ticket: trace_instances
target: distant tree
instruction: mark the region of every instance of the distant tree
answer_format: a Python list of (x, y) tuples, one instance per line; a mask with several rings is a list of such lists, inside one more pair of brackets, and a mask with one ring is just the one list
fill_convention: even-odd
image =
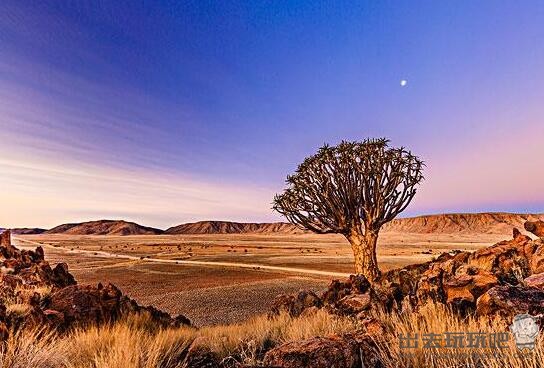
[(423, 179), (422, 170), (424, 165), (422, 161), (404, 148), (391, 148), (387, 139), (368, 139), (361, 142), (350, 142), (344, 141), (333, 147), (326, 145), (320, 148), (316, 154), (305, 159), (293, 175), (288, 176), (286, 182), (288, 186), (283, 193), (275, 196), (272, 208), (286, 217), (288, 221), (300, 227), (320, 234), (333, 233), (343, 234), (351, 245), (355, 260), (355, 272), (364, 275), (370, 280), (376, 279), (380, 274), (376, 257), (376, 247), (379, 231), (384, 224), (392, 220), (408, 206), (416, 193), (416, 187)]

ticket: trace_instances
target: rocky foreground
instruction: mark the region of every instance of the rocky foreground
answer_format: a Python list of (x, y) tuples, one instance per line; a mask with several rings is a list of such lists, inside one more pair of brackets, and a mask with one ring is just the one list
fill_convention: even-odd
[(83, 327), (93, 324), (102, 324), (116, 321), (132, 313), (142, 315), (162, 327), (186, 325), (190, 324), (189, 320), (181, 315), (174, 318), (168, 314), (151, 307), (143, 307), (125, 295), (112, 284), (92, 286), (86, 285), (78, 285), (65, 263), (59, 263), (53, 269), (44, 258), (44, 250), (39, 246), (35, 251), (19, 250), (11, 244), (10, 231), (4, 231), (0, 236), (0, 258), (1, 262), (0, 287), (0, 338), (5, 341), (10, 334), (20, 329), (46, 326), (59, 331), (66, 331), (74, 327)]
[(378, 320), (370, 318), (372, 310), (376, 308), (392, 312), (402, 312), (403, 307), (416, 311), (430, 302), (445, 304), (462, 316), (471, 316), (501, 319), (510, 324), (515, 315), (526, 313), (539, 317), (541, 329), (544, 325), (544, 221), (525, 222), (525, 229), (540, 238), (534, 240), (514, 228), (512, 240), (504, 241), (472, 253), (459, 251), (443, 254), (432, 261), (386, 272), (372, 285), (362, 276), (352, 276), (346, 281), (333, 280), (326, 292), (319, 296), (311, 292), (302, 291), (296, 295), (282, 295), (277, 298), (270, 314), (277, 314), (284, 310), (292, 315), (302, 315), (316, 309), (326, 308), (331, 313), (354, 317), (362, 321), (364, 328), (362, 332), (340, 336), (332, 336), (293, 342), (274, 348), (266, 353), (264, 361), (267, 366), (292, 367), (361, 367), (381, 367), (374, 337), (384, 334), (385, 324)]
[[(494, 318), (511, 323), (513, 316), (524, 312), (544, 319), (544, 221), (525, 222), (525, 229), (539, 238), (534, 240), (514, 229), (512, 239), (472, 253), (458, 251), (443, 254), (431, 261), (385, 272), (373, 285), (362, 276), (354, 275), (345, 281), (334, 280), (321, 295), (302, 290), (297, 295), (279, 295), (269, 315), (270, 320), (286, 314), (301, 318), (323, 311), (355, 321), (358, 327), (347, 332), (271, 344), (259, 350), (256, 365), (263, 367), (383, 367), (383, 352), (379, 351), (376, 340), (390, 332), (385, 320), (376, 318), (376, 309), (391, 315), (407, 310), (414, 311), (433, 303), (449, 306), (459, 316)], [(77, 284), (65, 265), (61, 263), (52, 268), (44, 259), (43, 250), (39, 247), (34, 251), (19, 250), (10, 244), (9, 232), (3, 232), (0, 241), (1, 270), (0, 281), (0, 338), (4, 341), (20, 329), (47, 326), (62, 335), (77, 327), (107, 324), (134, 314), (143, 316), (158, 328), (168, 329), (191, 325), (184, 316), (173, 317), (152, 307), (140, 306), (113, 285), (82, 286)], [(218, 357), (216, 353), (204, 344), (194, 342), (176, 367), (240, 367), (245, 365)]]

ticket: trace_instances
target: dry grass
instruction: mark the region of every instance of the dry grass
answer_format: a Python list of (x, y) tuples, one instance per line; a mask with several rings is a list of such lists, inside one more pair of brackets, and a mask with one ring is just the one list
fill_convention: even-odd
[[(446, 332), (459, 332), (463, 334), (469, 332), (489, 334), (493, 334), (507, 331), (508, 325), (505, 321), (498, 319), (468, 317), (462, 318), (443, 305), (430, 304), (416, 312), (408, 309), (403, 313), (386, 314), (383, 310), (375, 312), (375, 316), (386, 323), (390, 332), (385, 338), (379, 336), (375, 340), (378, 345), (381, 357), (386, 367), (415, 367), (442, 367), (459, 368), (463, 367), (514, 368), (529, 367), (536, 368), (544, 366), (544, 340), (541, 335), (532, 353), (526, 350), (523, 354), (516, 348), (513, 336), (509, 335), (510, 340), (505, 349), (491, 348), (427, 348), (423, 348), (421, 338), (425, 334), (434, 333), (442, 336)], [(400, 348), (399, 334), (405, 337), (409, 335), (419, 334), (420, 339), (419, 348)]]
[[(14, 333), (0, 351), (0, 368), (36, 367), (55, 368), (108, 368), (112, 367), (135, 368), (184, 368), (184, 363), (189, 347), (193, 344), (207, 347), (225, 362), (245, 364), (249, 366), (259, 364), (267, 350), (279, 344), (289, 341), (338, 333), (350, 332), (360, 327), (358, 322), (350, 318), (334, 316), (324, 311), (319, 311), (294, 319), (284, 314), (271, 319), (261, 315), (243, 323), (225, 326), (208, 327), (200, 329), (185, 327), (174, 329), (158, 329), (147, 319), (140, 317), (131, 317), (111, 325), (76, 330), (64, 337), (43, 330)], [(503, 368), (542, 367), (544, 360), (544, 339), (540, 338), (534, 352), (522, 354), (518, 351), (511, 337), (508, 348), (503, 349), (477, 348), (453, 349), (449, 348), (425, 349), (420, 345), (417, 349), (401, 349), (399, 341), (399, 335), (453, 332), (473, 332), (494, 333), (506, 331), (507, 323), (499, 320), (469, 317), (461, 318), (442, 305), (430, 305), (416, 312), (406, 308), (403, 313), (388, 314), (382, 311), (374, 311), (373, 315), (386, 323), (388, 332), (384, 335), (375, 337), (381, 359), (386, 367), (437, 367), (478, 367)]]
[(110, 368), (114, 367), (133, 368), (181, 368), (189, 347), (195, 342), (211, 349), (222, 360), (247, 364), (256, 364), (261, 360), (265, 351), (275, 345), (295, 339), (344, 332), (355, 329), (355, 321), (332, 316), (322, 310), (304, 317), (294, 318), (284, 315), (270, 319), (265, 316), (257, 317), (245, 323), (227, 326), (219, 326), (197, 329), (187, 327), (163, 330), (157, 329), (146, 318), (132, 317), (108, 326), (79, 329), (66, 336), (58, 336), (50, 332), (40, 331), (26, 331), (13, 334), (0, 352), (0, 368), (34, 367), (57, 368)]

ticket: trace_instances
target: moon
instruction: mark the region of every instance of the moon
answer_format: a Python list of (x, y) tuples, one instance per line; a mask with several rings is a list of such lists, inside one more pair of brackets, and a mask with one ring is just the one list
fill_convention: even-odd
[(407, 81), (406, 79), (402, 79), (400, 82), (401, 87), (403, 87), (407, 85)]

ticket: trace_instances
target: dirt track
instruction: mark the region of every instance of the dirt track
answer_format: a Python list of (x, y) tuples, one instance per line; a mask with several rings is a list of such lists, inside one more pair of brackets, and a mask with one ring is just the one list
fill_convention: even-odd
[(75, 250), (68, 249), (61, 247), (54, 247), (47, 244), (14, 237), (13, 239), (17, 241), (47, 248), (51, 248), (57, 250), (61, 249), (67, 252), (83, 254), (87, 255), (118, 259), (139, 260), (147, 262), (151, 262), (172, 264), (200, 266), (209, 266), (228, 267), (247, 268), (255, 270), (261, 270), (285, 272), (301, 274), (337, 277), (348, 277), (350, 273), (344, 273), (300, 268), (276, 266), (249, 263), (231, 262), (199, 261), (177, 260), (162, 259), (146, 257), (139, 257), (128, 255), (118, 254), (102, 251), (92, 251), (79, 249)]

